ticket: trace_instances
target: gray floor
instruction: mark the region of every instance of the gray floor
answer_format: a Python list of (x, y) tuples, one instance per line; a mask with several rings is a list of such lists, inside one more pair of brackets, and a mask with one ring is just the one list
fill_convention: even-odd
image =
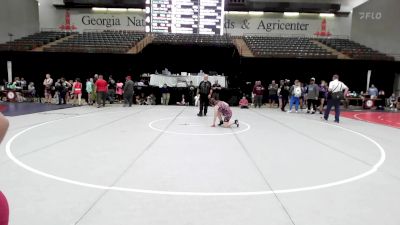
[[(242, 110), (234, 107), (234, 117), (242, 122), (238, 129), (211, 128), (212, 114), (200, 118), (196, 116), (197, 109), (192, 107), (138, 106), (127, 108), (113, 106), (99, 109), (88, 107), (72, 108), (9, 118), (11, 126), (0, 152), (0, 188), (8, 198), (11, 212), (9, 225), (69, 225), (73, 224), (90, 225), (125, 225), (129, 224), (152, 225), (166, 224), (177, 225), (214, 225), (218, 224), (241, 225), (273, 224), (278, 225), (387, 225), (400, 225), (400, 150), (400, 130), (343, 118), (338, 128), (333, 122), (321, 122), (319, 115), (284, 113), (274, 109), (258, 109)], [(5, 149), (7, 142), (10, 151), (8, 156)]]

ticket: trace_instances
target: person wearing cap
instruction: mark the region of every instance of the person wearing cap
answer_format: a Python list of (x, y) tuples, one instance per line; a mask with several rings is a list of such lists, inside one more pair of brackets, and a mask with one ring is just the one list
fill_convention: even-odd
[(126, 79), (126, 81), (124, 85), (123, 95), (124, 97), (124, 105), (122, 106), (126, 107), (127, 103), (128, 104), (130, 108), (132, 105), (134, 90), (134, 84), (131, 78), (131, 76), (127, 76)]
[[(317, 84), (315, 84), (315, 78), (311, 78), (310, 81), (309, 85), (307, 85), (306, 90), (307, 96), (306, 94), (307, 104), (307, 113), (315, 114), (319, 95), (319, 88)], [(312, 105), (312, 110), (311, 108)]]

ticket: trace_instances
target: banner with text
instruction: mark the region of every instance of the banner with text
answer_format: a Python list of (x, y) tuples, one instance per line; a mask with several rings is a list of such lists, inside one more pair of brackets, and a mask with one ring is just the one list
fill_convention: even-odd
[[(224, 33), (235, 35), (257, 34), (258, 35), (291, 35), (310, 36), (314, 35), (321, 36), (349, 36), (351, 31), (351, 17), (339, 17), (323, 18), (317, 15), (306, 14), (295, 17), (286, 17), (281, 13), (264, 13), (263, 15), (235, 14), (226, 14), (224, 21)], [(143, 11), (133, 12), (96, 12), (89, 9), (73, 9), (69, 10), (55, 9), (57, 13), (48, 15), (55, 15), (55, 18), (51, 18), (41, 19), (41, 28), (50, 28), (64, 30), (80, 31), (91, 30), (126, 30), (145, 31), (145, 15)]]

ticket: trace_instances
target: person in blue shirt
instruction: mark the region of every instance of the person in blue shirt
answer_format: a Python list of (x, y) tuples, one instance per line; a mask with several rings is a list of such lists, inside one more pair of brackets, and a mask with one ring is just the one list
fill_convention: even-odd
[(379, 92), (378, 90), (374, 85), (373, 83), (370, 88), (368, 90), (368, 95), (372, 96), (371, 97), (371, 98), (375, 98), (377, 97)]

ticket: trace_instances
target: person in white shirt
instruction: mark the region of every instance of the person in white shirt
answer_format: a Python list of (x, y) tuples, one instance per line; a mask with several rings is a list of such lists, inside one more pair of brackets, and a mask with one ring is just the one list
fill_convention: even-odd
[(50, 75), (51, 74), (46, 74), (46, 78), (43, 83), (45, 91), (45, 103), (51, 103), (52, 96), (51, 95), (51, 89), (53, 84), (53, 80)]
[[(335, 74), (332, 79), (333, 80), (329, 83), (329, 87), (328, 89), (329, 93), (328, 96), (327, 107), (323, 118), (328, 121), (330, 111), (333, 105), (335, 108), (335, 121), (333, 122), (339, 123), (340, 109), (340, 105), (341, 99), (337, 97), (340, 92), (342, 92), (342, 96), (346, 96), (349, 89), (348, 88), (343, 82), (339, 81), (339, 76)], [(343, 95), (343, 91), (345, 92)]]

